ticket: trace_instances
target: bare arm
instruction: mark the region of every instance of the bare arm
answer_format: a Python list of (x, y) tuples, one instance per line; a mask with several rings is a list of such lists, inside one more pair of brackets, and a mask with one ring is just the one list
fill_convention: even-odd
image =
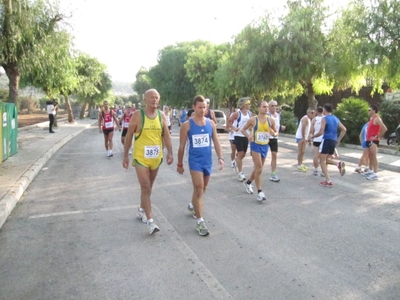
[(220, 143), (218, 137), (216, 129), (216, 125), (214, 122), (214, 124), (210, 122), (210, 125), (211, 123), (213, 129), (213, 133), (212, 137), (214, 145), (214, 148), (218, 157), (218, 160), (219, 170), (222, 170), (224, 166), (224, 162), (222, 154), (222, 148)]
[(237, 111), (233, 113), (229, 118), (227, 124), (227, 129), (232, 131), (236, 131), (236, 132), (240, 129), (236, 128), (232, 128), (233, 123), (236, 119), (237, 121), (238, 116), (238, 112)]
[(278, 132), (277, 131), (275, 122), (273, 118), (269, 118), (270, 122), (270, 130), (269, 130), (271, 135), (275, 137), (278, 136)]
[(380, 126), (380, 131), (377, 137), (378, 139), (382, 137), (383, 137), (387, 130), (387, 127), (386, 126), (381, 119), (381, 118), (377, 117), (379, 118), (375, 118), (377, 124), (375, 124)]
[(341, 131), (337, 141), (337, 144), (341, 144), (340, 143), (346, 133), (347, 130), (345, 126), (340, 122), (339, 121), (339, 126), (338, 126), (340, 130)]
[(308, 124), (307, 124), (308, 122), (307, 117), (303, 117), (301, 120), (302, 126), (302, 139), (306, 139), (305, 133), (306, 135), (306, 128)]
[(181, 123), (180, 135), (178, 153), (177, 173), (183, 174), (184, 170), (183, 165), (183, 161), (184, 153), (186, 145), (187, 139), (187, 135), (190, 128), (190, 122), (187, 121), (182, 124)]
[(310, 132), (309, 139), (310, 141), (313, 136), (314, 138), (314, 135), (315, 131), (314, 133), (315, 128), (316, 118), (314, 118), (311, 123)]
[(212, 110), (210, 110), (211, 120), (213, 120), (215, 125), (216, 123), (217, 125), (217, 121), (215, 116), (215, 112)]
[(253, 135), (249, 134), (251, 135), (248, 134), (247, 130), (254, 127), (255, 123), (255, 117), (251, 117), (253, 118), (250, 118), (241, 130), (242, 134), (246, 137), (247, 137), (250, 142), (253, 138)]
[(102, 130), (101, 126), (102, 116), (102, 111), (100, 111), (98, 115), (98, 123), (99, 131), (101, 134)]
[(169, 165), (173, 163), (173, 159), (172, 146), (171, 138), (167, 123), (166, 117), (164, 113), (161, 113), (163, 125), (163, 143), (167, 150), (167, 164)]

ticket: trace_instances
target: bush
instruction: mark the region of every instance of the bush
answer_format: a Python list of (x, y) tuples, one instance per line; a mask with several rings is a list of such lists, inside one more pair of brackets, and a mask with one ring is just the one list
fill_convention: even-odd
[(0, 89), (0, 102), (6, 102), (9, 94), (8, 90), (4, 89)]
[(347, 128), (347, 132), (343, 140), (344, 143), (359, 144), (359, 135), (362, 128), (365, 123), (369, 121), (368, 111), (369, 107), (369, 103), (363, 99), (358, 98), (354, 97), (350, 97), (346, 99), (342, 99), (342, 102), (338, 104), (336, 110), (332, 113), (338, 117), (342, 124)]
[(295, 116), (293, 112), (284, 110), (283, 110), (280, 112), (281, 116), (281, 125), (287, 126), (284, 132), (284, 133), (291, 134), (295, 134), (297, 129), (297, 125), (298, 121), (296, 116)]
[(20, 111), (25, 110), (29, 111), (27, 112), (30, 113), (31, 113), (38, 108), (39, 104), (38, 100), (30, 96), (24, 96), (18, 98), (19, 108)]
[(387, 136), (394, 132), (397, 127), (400, 123), (400, 103), (388, 100), (384, 100), (381, 104), (378, 110), (378, 111), (381, 116), (383, 122), (386, 126), (388, 130), (387, 129), (386, 136)]

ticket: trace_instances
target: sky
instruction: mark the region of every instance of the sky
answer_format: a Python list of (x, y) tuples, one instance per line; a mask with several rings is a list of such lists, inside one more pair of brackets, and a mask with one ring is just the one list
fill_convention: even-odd
[[(282, 12), (285, 1), (279, 0), (236, 0), (231, 2), (220, 0), (204, 0), (200, 1), (184, 0), (116, 0), (109, 1), (89, 0), (60, 0), (62, 13), (66, 16), (69, 27), (74, 39), (75, 48), (96, 58), (107, 66), (107, 70), (113, 81), (134, 82), (136, 73), (142, 66), (148, 69), (157, 64), (157, 57), (159, 50), (169, 45), (184, 41), (205, 40), (218, 44), (230, 41), (247, 25), (265, 14), (267, 10), (277, 13)], [(344, 5), (349, 0), (325, 0), (332, 6)]]

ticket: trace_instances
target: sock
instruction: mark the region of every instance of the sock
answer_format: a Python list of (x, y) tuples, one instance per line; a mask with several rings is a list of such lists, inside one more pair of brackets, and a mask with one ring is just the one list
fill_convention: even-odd
[(147, 220), (147, 224), (152, 223), (154, 221), (152, 217), (151, 219), (149, 219)]
[(273, 176), (277, 173), (275, 171), (270, 173), (272, 174), (271, 175)]
[(258, 193), (262, 192), (261, 188), (259, 191), (258, 189)]
[(249, 185), (251, 184), (251, 181), (249, 180), (247, 180), (246, 184)]
[(204, 219), (202, 218), (198, 218), (197, 221), (199, 225), (200, 222), (204, 222)]

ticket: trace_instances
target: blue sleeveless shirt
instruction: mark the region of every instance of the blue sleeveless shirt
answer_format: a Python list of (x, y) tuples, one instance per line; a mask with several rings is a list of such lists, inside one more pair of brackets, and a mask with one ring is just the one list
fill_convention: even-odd
[(189, 146), (189, 166), (191, 162), (201, 163), (203, 165), (208, 166), (212, 165), (212, 138), (213, 134), (212, 125), (210, 124), (210, 120), (206, 118), (206, 122), (205, 126), (197, 126), (193, 119), (189, 119), (190, 124), (190, 128), (188, 132)]
[(332, 115), (328, 115), (324, 117), (326, 122), (323, 138), (324, 140), (328, 139), (332, 140), (337, 141), (338, 136), (337, 135), (338, 130), (339, 120), (336, 116)]

